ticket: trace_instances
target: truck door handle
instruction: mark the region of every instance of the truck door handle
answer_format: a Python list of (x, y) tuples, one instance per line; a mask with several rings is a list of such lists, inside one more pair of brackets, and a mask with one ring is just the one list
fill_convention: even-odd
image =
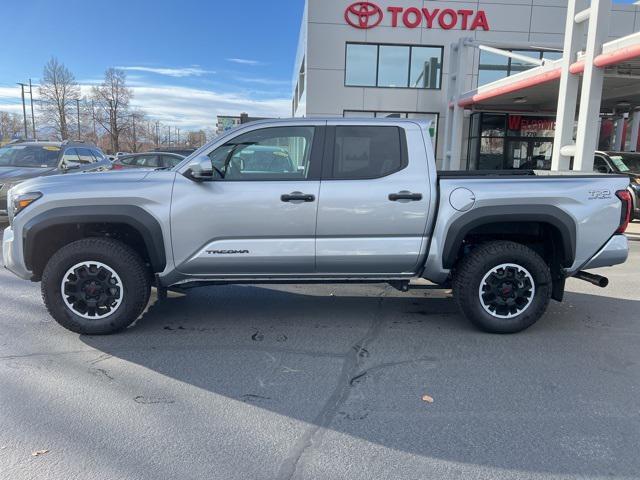
[(412, 201), (421, 201), (424, 196), (420, 193), (413, 193), (406, 191), (401, 191), (401, 192), (389, 194), (388, 199), (391, 201), (407, 200)]
[(311, 202), (315, 201), (315, 196), (311, 194), (305, 194), (301, 192), (293, 192), (289, 194), (285, 194), (281, 195), (281, 202), (291, 202), (298, 201), (307, 202)]

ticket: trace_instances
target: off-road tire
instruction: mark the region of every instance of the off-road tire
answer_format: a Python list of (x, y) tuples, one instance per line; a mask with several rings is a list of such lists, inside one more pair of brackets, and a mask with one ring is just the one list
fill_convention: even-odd
[[(464, 315), (477, 327), (487, 332), (504, 334), (519, 332), (526, 329), (535, 323), (545, 313), (551, 297), (552, 289), (552, 280), (550, 268), (540, 256), (530, 248), (524, 245), (509, 241), (492, 241), (477, 246), (459, 262), (453, 277), (453, 292), (459, 306)], [(490, 313), (484, 309), (479, 293), (484, 277), (496, 267), (505, 264), (515, 264), (527, 270), (533, 279), (535, 287), (535, 292), (527, 308), (512, 318), (501, 318)]]
[[(49, 313), (59, 324), (67, 329), (80, 334), (95, 335), (111, 334), (123, 330), (135, 321), (145, 309), (149, 300), (151, 285), (151, 276), (141, 257), (131, 248), (125, 244), (116, 240), (107, 238), (88, 238), (73, 242), (63, 247), (52, 256), (45, 267), (42, 277), (41, 289), (44, 302)], [(120, 305), (106, 317), (101, 319), (87, 319), (75, 313), (64, 301), (61, 284), (66, 272), (75, 265), (84, 261), (101, 262), (117, 273), (122, 281), (122, 297)]]

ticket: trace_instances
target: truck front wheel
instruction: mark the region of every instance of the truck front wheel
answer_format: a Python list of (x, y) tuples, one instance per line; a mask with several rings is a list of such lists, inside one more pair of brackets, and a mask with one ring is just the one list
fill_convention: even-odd
[(150, 276), (142, 259), (132, 248), (116, 240), (105, 238), (87, 238), (72, 243), (62, 248), (51, 257), (43, 272), (41, 288), (44, 302), (51, 316), (62, 326), (74, 332), (82, 334), (109, 334), (124, 329), (136, 320), (146, 307), (150, 293)]
[(524, 245), (508, 241), (493, 241), (478, 246), (461, 260), (455, 273), (453, 283), (454, 295), (464, 315), (477, 327), (490, 333), (516, 333), (533, 325), (545, 312), (550, 300), (552, 289), (552, 281), (550, 269), (543, 259), (533, 250)]

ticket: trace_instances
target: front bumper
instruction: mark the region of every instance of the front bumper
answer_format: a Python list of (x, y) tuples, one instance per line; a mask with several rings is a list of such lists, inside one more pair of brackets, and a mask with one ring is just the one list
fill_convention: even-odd
[(627, 260), (629, 251), (629, 246), (627, 237), (624, 235), (614, 235), (597, 254), (588, 261), (580, 270), (586, 270), (611, 266), (623, 263)]
[(22, 259), (21, 250), (21, 243), (14, 238), (14, 233), (11, 227), (7, 227), (4, 231), (2, 242), (2, 250), (4, 267), (22, 279), (29, 280), (32, 278), (32, 273), (26, 268), (21, 260)]

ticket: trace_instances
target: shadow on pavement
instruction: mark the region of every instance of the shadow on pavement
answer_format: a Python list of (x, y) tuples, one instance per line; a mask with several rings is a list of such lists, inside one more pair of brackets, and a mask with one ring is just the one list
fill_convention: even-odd
[[(478, 333), (459, 314), (452, 298), (427, 298), (433, 293), (399, 296), (386, 289), (378, 291), (385, 297), (367, 296), (366, 290), (333, 286), (283, 291), (272, 288), (234, 286), (197, 289), (182, 298), (173, 298), (154, 304), (137, 324), (123, 334), (105, 337), (80, 337), (83, 342), (107, 354), (213, 393), (309, 424), (308, 431), (301, 444), (329, 431), (344, 434), (415, 455), (519, 471), (556, 473), (562, 475), (631, 475), (640, 471), (640, 458), (637, 454), (640, 435), (636, 396), (630, 390), (640, 382), (637, 348), (640, 332), (636, 319), (640, 302), (570, 292), (564, 304), (553, 303), (547, 316), (526, 332), (508, 337)], [(290, 462), (297, 462), (304, 446), (293, 444)], [(627, 339), (613, 351), (610, 346), (613, 336)], [(432, 405), (421, 400), (423, 393), (435, 397)]]

